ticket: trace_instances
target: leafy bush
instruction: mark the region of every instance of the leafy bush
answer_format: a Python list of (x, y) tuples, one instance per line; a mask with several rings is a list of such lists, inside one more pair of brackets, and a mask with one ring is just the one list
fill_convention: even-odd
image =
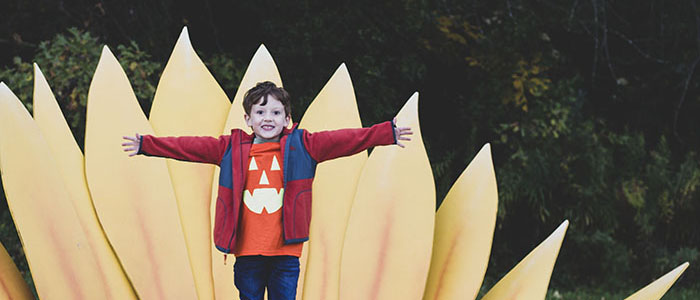
[[(53, 91), (56, 98), (78, 143), (82, 149), (84, 135), (85, 115), (89, 86), (101, 53), (100, 41), (88, 32), (83, 32), (71, 27), (66, 34), (59, 34), (50, 41), (40, 42), (34, 61), (41, 69)], [(160, 63), (150, 61), (150, 56), (140, 49), (136, 43), (132, 42), (128, 45), (117, 45), (115, 54), (126, 72), (138, 99), (145, 112), (150, 111), (150, 106), (161, 67)], [(6, 83), (31, 112), (32, 105), (33, 81), (34, 80), (32, 63), (22, 61), (18, 56), (13, 59), (13, 67), (0, 70), (0, 80)]]

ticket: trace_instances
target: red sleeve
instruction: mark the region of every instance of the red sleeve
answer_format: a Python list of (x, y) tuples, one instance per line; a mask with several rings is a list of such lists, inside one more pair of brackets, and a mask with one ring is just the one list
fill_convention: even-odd
[(167, 137), (156, 137), (149, 135), (143, 135), (140, 142), (139, 154), (169, 158), (185, 161), (219, 164), (222, 157), (230, 141), (230, 136), (220, 136), (219, 138), (199, 136)]
[(355, 154), (374, 146), (396, 144), (393, 122), (387, 121), (367, 128), (349, 129), (344, 129), (328, 131), (324, 131), (313, 133), (305, 132), (304, 138), (304, 144), (312, 158), (318, 162)]

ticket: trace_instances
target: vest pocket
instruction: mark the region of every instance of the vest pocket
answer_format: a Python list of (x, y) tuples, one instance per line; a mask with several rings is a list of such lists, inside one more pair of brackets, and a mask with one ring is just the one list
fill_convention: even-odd
[[(296, 196), (294, 201), (295, 237), (308, 237), (309, 232), (309, 227), (311, 216), (311, 209), (312, 189), (307, 189), (299, 192)], [(302, 224), (298, 223), (302, 222)]]
[(226, 222), (226, 205), (219, 195), (216, 202), (215, 217), (214, 235), (215, 239), (221, 238), (221, 234), (223, 234), (224, 227)]

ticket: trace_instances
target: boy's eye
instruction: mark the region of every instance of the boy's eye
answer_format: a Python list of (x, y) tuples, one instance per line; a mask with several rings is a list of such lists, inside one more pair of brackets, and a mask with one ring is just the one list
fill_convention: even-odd
[(258, 110), (254, 112), (259, 115), (264, 113), (263, 112), (262, 110)]
[(282, 113), (279, 111), (274, 111), (275, 116), (276, 115), (280, 115)]

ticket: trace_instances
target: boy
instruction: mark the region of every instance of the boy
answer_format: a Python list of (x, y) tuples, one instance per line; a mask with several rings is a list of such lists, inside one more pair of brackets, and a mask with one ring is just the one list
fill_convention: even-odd
[(123, 137), (128, 141), (122, 144), (129, 156), (140, 154), (181, 160), (216, 164), (220, 166), (219, 186), (216, 207), (214, 233), (214, 245), (225, 254), (233, 253), (236, 257), (234, 268), (234, 281), (242, 300), (261, 300), (267, 287), (269, 300), (286, 299), (295, 299), (302, 245), (308, 238), (311, 210), (311, 189), (317, 163), (328, 160), (357, 153), (373, 146), (395, 144), (404, 147), (399, 141), (408, 140), (412, 133), (410, 127), (395, 127), (393, 122), (384, 122), (368, 128), (335, 130), (310, 133), (302, 129), (287, 129), (290, 119), (290, 97), (284, 89), (269, 81), (259, 83), (245, 94), (243, 106), (245, 111), (244, 119), (253, 131), (252, 136), (239, 129), (232, 129), (231, 134), (218, 137), (160, 137), (146, 136)]

